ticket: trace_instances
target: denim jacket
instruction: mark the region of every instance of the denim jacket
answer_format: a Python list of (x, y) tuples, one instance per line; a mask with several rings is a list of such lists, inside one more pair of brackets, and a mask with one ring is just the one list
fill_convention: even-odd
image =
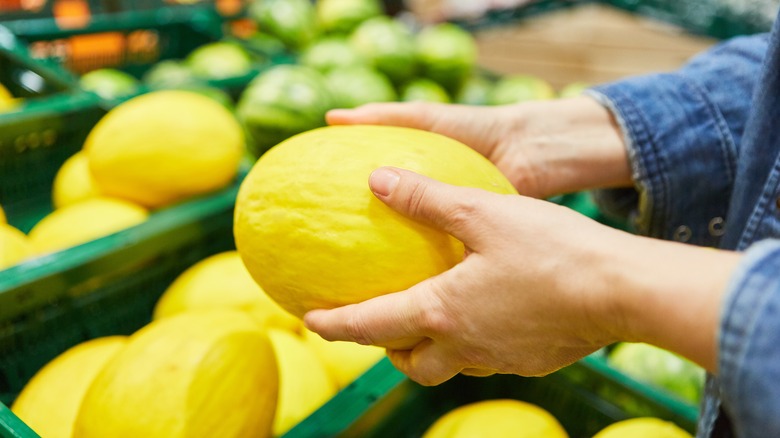
[[(593, 88), (588, 93), (612, 111), (623, 130), (636, 188), (599, 191), (596, 197), (605, 212), (627, 215), (640, 233), (659, 238), (740, 251), (744, 254), (729, 284), (721, 314), (718, 335), (718, 376), (708, 376), (697, 437), (780, 438), (780, 33), (777, 20), (772, 33), (729, 40), (694, 58), (679, 71), (638, 77)], [(696, 309), (691, 309), (690, 316), (696, 318)]]

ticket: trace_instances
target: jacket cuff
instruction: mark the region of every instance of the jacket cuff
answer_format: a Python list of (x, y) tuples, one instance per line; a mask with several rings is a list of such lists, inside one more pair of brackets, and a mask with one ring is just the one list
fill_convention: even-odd
[(716, 247), (724, 230), (724, 220), (733, 183), (736, 148), (725, 121), (715, 105), (708, 100), (707, 93), (694, 82), (678, 74), (672, 73), (638, 77), (588, 90), (587, 94), (599, 101), (613, 113), (623, 132), (635, 186), (635, 191), (617, 190), (603, 190), (595, 195), (602, 208), (628, 215), (636, 232), (653, 237)]

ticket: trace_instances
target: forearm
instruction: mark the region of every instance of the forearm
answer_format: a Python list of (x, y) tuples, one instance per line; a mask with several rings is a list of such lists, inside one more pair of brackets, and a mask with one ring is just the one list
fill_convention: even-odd
[(717, 339), (721, 310), (728, 283), (742, 255), (734, 252), (716, 250), (620, 233), (604, 252), (598, 271), (602, 273), (601, 286), (607, 290), (612, 318), (608, 323), (616, 338), (626, 341), (650, 343), (682, 355), (694, 361), (713, 373), (717, 373), (718, 343)]
[[(520, 189), (524, 186), (523, 177), (533, 176), (539, 191), (539, 198), (595, 188), (627, 187), (631, 185), (631, 173), (622, 133), (611, 113), (603, 106), (589, 96), (562, 100), (521, 104), (507, 110), (516, 112), (515, 116), (519, 129), (514, 130), (520, 138), (516, 140), (528, 149), (528, 156), (533, 157), (528, 169), (517, 169), (509, 174), (521, 179), (515, 185)], [(502, 157), (491, 157), (494, 161)]]

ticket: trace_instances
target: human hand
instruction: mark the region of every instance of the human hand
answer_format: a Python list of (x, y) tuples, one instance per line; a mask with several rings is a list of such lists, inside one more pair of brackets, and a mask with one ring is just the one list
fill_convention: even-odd
[(314, 310), (305, 315), (306, 326), (329, 340), (343, 340), (386, 347), (392, 364), (416, 381), (430, 386), (440, 383), (459, 373), (478, 375), (509, 373), (524, 375), (544, 375), (573, 362), (603, 346), (617, 341), (646, 342), (683, 355), (712, 372), (717, 372), (717, 330), (725, 290), (741, 256), (737, 253), (640, 237), (604, 226), (562, 206), (522, 196), (502, 195), (471, 188), (451, 186), (405, 170), (384, 168), (374, 171), (369, 182), (374, 195), (401, 214), (443, 230), (462, 241), (467, 250), (462, 262), (445, 272), (401, 291), (331, 310)]
[(603, 317), (610, 313), (609, 300), (590, 291), (604, 290), (597, 283), (605, 281), (593, 275), (602, 263), (609, 263), (610, 256), (605, 249), (617, 244), (624, 233), (603, 226), (575, 212), (548, 202), (520, 196), (500, 195), (476, 189), (451, 186), (405, 170), (382, 168), (372, 174), (370, 184), (377, 197), (401, 213), (446, 231), (463, 242), (468, 250), (464, 260), (450, 270), (403, 291), (335, 309), (310, 311), (305, 317), (306, 326), (330, 340), (345, 340), (388, 347), (388, 355), (396, 367), (416, 381), (427, 385), (438, 384), (461, 372), (468, 374), (514, 373), (524, 375), (544, 375), (570, 363), (617, 339), (608, 324), (619, 320)]
[(593, 188), (626, 186), (631, 184), (630, 170), (620, 131), (611, 115), (602, 105), (587, 97), (551, 101), (542, 101), (503, 106), (483, 107), (416, 102), (406, 103), (373, 103), (351, 110), (332, 110), (327, 115), (328, 124), (373, 124), (402, 126), (432, 131), (455, 139), (470, 146), (493, 162), (507, 177), (522, 195), (541, 198)]

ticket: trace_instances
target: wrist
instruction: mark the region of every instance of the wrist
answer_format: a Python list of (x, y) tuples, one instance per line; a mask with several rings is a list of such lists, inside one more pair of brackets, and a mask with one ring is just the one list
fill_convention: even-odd
[(635, 236), (626, 234), (618, 246), (613, 246), (610, 263), (605, 264), (603, 268), (608, 300), (612, 305), (608, 329), (617, 340), (632, 342), (646, 342), (681, 354), (712, 372), (716, 373), (718, 347), (717, 338), (721, 308), (728, 282), (740, 258), (738, 253)]
[(578, 97), (553, 101), (533, 102), (517, 105), (516, 128), (514, 141), (522, 142), (525, 149), (529, 150), (531, 172), (540, 197), (544, 197), (596, 188), (623, 187), (632, 185), (631, 172), (622, 132), (610, 111), (591, 97)]

